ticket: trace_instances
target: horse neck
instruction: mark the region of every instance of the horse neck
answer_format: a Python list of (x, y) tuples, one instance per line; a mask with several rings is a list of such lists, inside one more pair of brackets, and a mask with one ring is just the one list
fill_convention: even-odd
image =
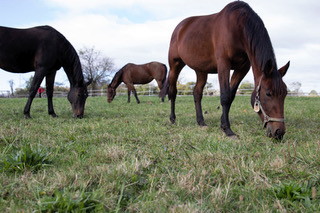
[(257, 64), (255, 60), (250, 59), (252, 66), (252, 70), (254, 77), (254, 82), (256, 87), (259, 83), (259, 79), (260, 80), (263, 74), (263, 72), (261, 68), (260, 69), (260, 65)]
[(277, 67), (276, 62), (274, 51), (272, 45), (271, 40), (262, 20), (248, 5), (244, 10), (239, 10), (239, 18), (241, 18), (242, 22), (241, 30), (242, 30), (243, 41), (245, 45), (244, 48), (249, 58), (252, 68), (255, 79), (259, 80), (264, 71), (265, 66), (268, 61), (271, 60), (275, 69)]
[[(261, 81), (261, 77), (267, 73), (264, 73), (264, 68), (266, 64), (260, 64), (262, 63), (258, 60), (257, 60), (255, 56), (249, 56), (249, 59), (251, 63), (252, 67), (252, 69), (254, 77), (255, 86), (257, 87), (260, 81)], [(273, 68), (277, 68), (277, 66), (275, 58), (271, 58), (273, 64)]]
[(63, 58), (62, 60), (63, 64), (62, 65), (64, 69), (70, 83), (71, 87), (80, 86), (82, 86), (84, 82), (84, 78), (81, 65), (80, 60), (76, 52), (72, 46), (70, 46), (68, 51), (63, 54)]
[(118, 79), (113, 79), (110, 85), (111, 88), (115, 89), (123, 82), (121, 78), (116, 78)]
[(75, 67), (63, 66), (64, 69), (68, 78), (71, 87), (80, 86), (82, 86), (84, 82), (84, 79), (81, 67), (80, 65), (80, 68), (76, 66)]
[(274, 68), (277, 68), (277, 65), (272, 45), (270, 40), (269, 40), (264, 44), (267, 46), (263, 47), (258, 46), (260, 45), (254, 46), (249, 46), (245, 48), (248, 50), (246, 50), (249, 60), (251, 64), (254, 77), (255, 85), (257, 86), (261, 77), (264, 73), (264, 69), (268, 61), (271, 60), (272, 63)]
[(120, 69), (118, 72), (117, 72), (112, 80), (112, 81), (109, 86), (114, 89), (115, 89), (123, 82), (122, 78), (123, 74), (123, 69), (125, 68)]

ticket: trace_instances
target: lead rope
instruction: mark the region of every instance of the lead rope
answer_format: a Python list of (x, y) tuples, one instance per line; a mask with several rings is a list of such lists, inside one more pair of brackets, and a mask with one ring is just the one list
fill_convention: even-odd
[(285, 121), (284, 118), (274, 118), (267, 115), (263, 108), (261, 104), (259, 95), (260, 91), (262, 78), (263, 76), (260, 77), (259, 83), (256, 89), (256, 94), (254, 106), (254, 111), (258, 113), (259, 112), (261, 111), (264, 117), (263, 127), (265, 128), (268, 122), (272, 121), (275, 122), (283, 122)]

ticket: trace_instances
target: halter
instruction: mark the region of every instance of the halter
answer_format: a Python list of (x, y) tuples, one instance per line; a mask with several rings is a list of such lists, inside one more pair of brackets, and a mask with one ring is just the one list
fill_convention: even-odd
[(260, 79), (259, 83), (256, 89), (256, 95), (254, 105), (254, 111), (258, 113), (259, 112), (261, 111), (264, 117), (263, 126), (265, 128), (268, 122), (272, 121), (273, 122), (284, 122), (284, 118), (274, 118), (267, 115), (263, 108), (261, 104), (259, 95), (261, 86), (261, 82), (263, 75)]

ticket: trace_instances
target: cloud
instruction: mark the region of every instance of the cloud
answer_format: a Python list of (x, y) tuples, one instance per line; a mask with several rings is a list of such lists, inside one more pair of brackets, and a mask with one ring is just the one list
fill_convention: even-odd
[[(84, 46), (93, 46), (115, 61), (115, 65), (120, 68), (128, 62), (143, 63), (156, 60), (167, 64), (167, 57), (171, 34), (176, 25), (183, 19), (190, 16), (217, 13), (230, 1), (224, 0), (220, 1), (204, 0), (195, 1), (191, 0), (157, 0), (153, 1), (147, 0), (90, 0), (46, 0), (47, 9), (55, 11), (55, 19), (49, 22), (43, 23), (39, 20), (35, 25), (50, 24), (66, 36), (69, 41), (78, 49)], [(286, 82), (301, 81), (303, 91), (310, 91), (310, 85), (320, 92), (320, 86), (316, 83), (319, 78), (314, 74), (320, 65), (320, 61), (316, 58), (320, 55), (319, 43), (320, 31), (318, 25), (320, 2), (313, 0), (306, 2), (295, 0), (289, 2), (276, 0), (264, 1), (247, 0), (249, 4), (263, 20), (271, 38), (279, 67), (291, 60), (291, 65), (287, 74), (284, 78)], [(186, 67), (180, 75), (186, 81), (195, 81), (195, 73)], [(249, 73), (246, 78), (252, 81), (252, 73)], [(216, 75), (210, 75), (209, 79), (216, 79)]]

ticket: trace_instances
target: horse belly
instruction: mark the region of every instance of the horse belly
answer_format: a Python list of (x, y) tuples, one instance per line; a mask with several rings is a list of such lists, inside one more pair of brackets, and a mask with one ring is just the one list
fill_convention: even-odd
[(133, 79), (133, 84), (146, 84), (150, 83), (153, 79), (152, 77), (147, 77), (145, 78), (141, 78), (135, 79), (137, 78)]
[(17, 42), (19, 44), (11, 44), (13, 45), (5, 44), (6, 45), (0, 44), (0, 68), (9, 72), (16, 73), (28, 73), (26, 72), (34, 71), (34, 67), (32, 62), (34, 61), (34, 50), (32, 49), (26, 49), (26, 45), (21, 45)]
[(186, 65), (187, 65), (191, 68), (197, 71), (201, 71), (211, 73), (215, 73), (217, 68), (216, 67), (216, 60), (213, 53), (213, 48), (208, 48), (208, 46), (201, 45), (201, 43), (197, 43), (200, 45), (196, 45), (195, 43), (189, 43), (182, 45), (179, 49), (179, 53), (180, 57)]
[(26, 57), (20, 58), (22, 57), (1, 57), (0, 55), (0, 68), (6, 71), (14, 73), (26, 73), (32, 71), (34, 71), (34, 67), (33, 67), (32, 63), (28, 63), (32, 60), (28, 60), (28, 58)]

